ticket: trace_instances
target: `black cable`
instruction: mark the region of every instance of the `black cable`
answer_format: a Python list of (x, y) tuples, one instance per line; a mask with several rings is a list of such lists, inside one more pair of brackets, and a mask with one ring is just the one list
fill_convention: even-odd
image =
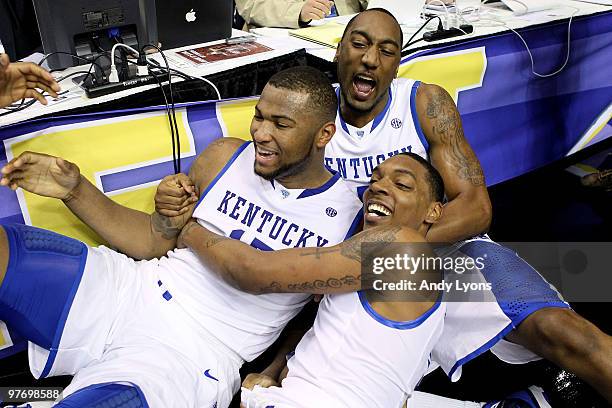
[[(103, 54), (99, 54), (93, 61), (92, 64), (91, 64), (86, 76), (83, 78), (82, 83), (86, 83), (85, 82), (88, 78), (88, 77), (92, 75), (91, 72), (94, 66), (95, 60), (96, 62), (99, 58), (106, 57), (109, 61), (110, 63), (110, 59), (107, 55)], [(106, 75), (103, 69), (101, 67), (101, 72), (103, 76), (104, 81), (106, 81)], [(95, 65), (99, 66), (98, 64)]]
[(175, 144), (174, 129), (172, 123), (170, 110), (166, 94), (163, 88), (163, 85), (159, 79), (157, 75), (153, 74), (153, 76), (157, 83), (162, 93), (164, 99), (165, 105), (165, 109), (170, 127), (171, 131), (172, 146), (173, 154), (173, 164), (175, 173), (178, 173), (177, 164), (175, 158)]
[(7, 110), (12, 110), (20, 108), (24, 103), (25, 102), (25, 98), (22, 98), (20, 102), (18, 103), (13, 103), (5, 107), (3, 108)]
[[(177, 70), (173, 69), (170, 70), (172, 74), (186, 80), (191, 80), (196, 79), (201, 80), (200, 78), (189, 76), (189, 75)], [(150, 69), (155, 69), (160, 71), (161, 72), (166, 72), (166, 71), (165, 67), (163, 67), (153, 64), (149, 63), (148, 66), (149, 64)]]
[[(8, 106), (4, 108), (8, 112), (1, 112), (0, 117), (23, 110), (33, 105), (37, 100), (33, 98), (27, 102), (25, 102), (25, 98), (23, 98), (18, 105), (13, 104)], [(100, 66), (95, 62), (101, 57), (105, 55), (100, 55), (90, 62), (90, 67), (88, 71), (77, 71), (59, 78), (55, 81), (58, 83), (70, 77), (74, 76), (78, 74), (86, 74), (83, 79), (83, 83), (91, 73), (95, 63), (95, 65)], [(66, 94), (68, 90), (58, 93), (58, 96)], [(43, 97), (47, 94), (43, 92)], [(39, 64), (45, 60), (43, 59)]]
[(435, 19), (439, 19), (440, 21), (440, 25), (442, 24), (442, 20), (440, 16), (433, 16), (428, 19), (406, 42), (404, 46), (402, 47), (402, 51), (403, 51), (409, 46), (417, 42), (417, 41), (411, 43), (411, 41), (415, 38), (417, 34), (423, 30), (429, 22)]
[[(76, 71), (72, 73), (66, 75), (57, 79), (56, 82), (58, 82), (58, 83), (66, 79), (79, 74), (87, 74), (91, 72), (91, 67), (89, 71)], [(59, 93), (58, 94), (58, 95), (63, 94), (69, 90), (67, 90)]]
[[(25, 99), (22, 99), (18, 106), (14, 107), (10, 105), (4, 108), (9, 111), (0, 113), (0, 117), (16, 112), (21, 111), (33, 105), (37, 100), (33, 98), (27, 102), (25, 102)], [(77, 71), (70, 74), (64, 76), (57, 79), (57, 82), (60, 82), (70, 77), (80, 74), (85, 74), (89, 71)], [(59, 92), (58, 95), (59, 96), (63, 95), (69, 92), (69, 90), (64, 90), (66, 91)], [(48, 94), (45, 92), (43, 92), (43, 96), (46, 96)]]
[[(174, 111), (170, 109), (167, 97), (160, 80), (159, 80), (158, 76), (154, 74), (154, 78), (155, 78), (159, 86), (161, 91), (164, 98), (167, 115), (171, 133), (171, 138), (172, 152), (174, 172), (179, 174), (180, 170), (179, 163), (177, 157), (177, 150), (176, 135), (173, 118)], [(161, 55), (161, 50), (157, 47), (153, 45), (146, 45), (141, 48), (141, 53), (145, 56), (145, 49), (148, 47), (155, 48)], [(169, 66), (164, 56), (167, 66), (165, 73), (167, 73), (170, 79), (170, 73)], [(170, 87), (170, 92), (172, 93), (172, 89)], [(179, 154), (180, 157), (180, 150), (178, 150)], [(169, 82), (169, 87), (171, 83)]]
[(418, 38), (420, 39), (417, 39), (411, 42), (406, 44), (405, 47), (407, 48), (419, 42), (424, 41), (424, 39), (422, 38)]
[(26, 99), (22, 99), (22, 105), (18, 108), (8, 110), (8, 112), (4, 112), (0, 113), (0, 117), (20, 111), (25, 109), (33, 105), (37, 100), (33, 98), (33, 99), (27, 102), (23, 103)]
[(96, 64), (101, 71), (103, 71), (102, 67), (99, 64), (95, 63), (95, 58), (93, 62), (84, 57), (78, 56), (78, 55), (66, 52), (65, 52), (58, 51), (47, 54), (37, 65), (41, 66), (43, 62), (51, 56), (55, 54), (58, 54), (69, 55), (73, 57), (87, 62)]
[[(174, 69), (171, 68), (171, 71), (175, 73), (183, 79), (196, 80), (203, 82), (208, 86), (206, 87), (211, 87), (216, 94), (218, 90), (219, 89), (215, 89), (211, 82), (202, 78), (198, 77), (194, 77), (187, 74), (181, 71)], [(152, 61), (147, 61), (152, 64), (150, 65), (155, 65), (155, 67), (161, 69), (165, 69), (164, 67), (160, 66), (158, 62), (155, 60), (150, 60)]]
[(146, 48), (153, 48), (157, 50), (160, 54), (164, 60), (166, 66), (168, 78), (168, 83), (170, 94), (170, 103), (172, 114), (172, 120), (174, 127), (175, 131), (173, 135), (173, 158), (175, 161), (175, 172), (180, 174), (181, 170), (180, 147), (180, 135), (177, 124), (172, 84), (171, 75), (171, 69), (169, 65), (168, 61), (166, 57), (160, 48), (155, 45), (151, 44), (147, 44), (142, 47), (141, 52), (144, 53)]
[[(170, 68), (171, 71), (177, 74), (182, 76), (187, 79), (197, 79), (201, 80), (201, 78), (191, 76), (183, 72), (173, 68)], [(155, 65), (156, 68), (163, 69), (167, 69), (159, 64), (156, 60), (152, 59), (153, 60), (147, 60), (148, 64)]]

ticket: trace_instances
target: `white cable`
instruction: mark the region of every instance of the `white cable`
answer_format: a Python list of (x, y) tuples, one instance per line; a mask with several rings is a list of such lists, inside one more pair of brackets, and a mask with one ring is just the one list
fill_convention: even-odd
[(198, 78), (206, 82), (211, 86), (212, 86), (215, 91), (217, 95), (218, 100), (220, 100), (222, 99), (220, 93), (218, 89), (212, 82), (207, 79), (203, 77)]
[(449, 27), (450, 17), (450, 13), (446, 4), (441, 0), (430, 0), (424, 7), (424, 9), (427, 5), (435, 3), (440, 3), (445, 10), (445, 16), (446, 18), (444, 24), (443, 22), (443, 27), (446, 31)]
[[(459, 9), (455, 3), (456, 15), (463, 20), (466, 24), (470, 24), (474, 21), (479, 20), (480, 10), (483, 4), (490, 0), (479, 0), (479, 7), (473, 6), (469, 6)], [(465, 18), (464, 14), (466, 15), (475, 16), (475, 20), (469, 20)]]
[(120, 43), (116, 43), (111, 50), (111, 62), (109, 78), (109, 82), (114, 83), (119, 82), (118, 73), (115, 64), (115, 52), (117, 47), (121, 47), (126, 48), (137, 56), (139, 55), (139, 52), (133, 48), (125, 44)]
[[(479, 18), (479, 21), (490, 21), (494, 22), (499, 23), (506, 28), (516, 34), (524, 45), (530, 59), (532, 73), (536, 76), (541, 78), (545, 78), (554, 76), (558, 74), (564, 70), (569, 60), (571, 52), (571, 26), (574, 16), (580, 11), (577, 7), (566, 6), (574, 10), (570, 16), (568, 21), (567, 38), (567, 51), (565, 60), (561, 67), (555, 71), (551, 73), (546, 74), (542, 74), (535, 71), (534, 59), (530, 49), (527, 43), (523, 37), (514, 29), (510, 27), (503, 21), (498, 19), (492, 18)], [(525, 4), (517, 0), (513, 0), (521, 3), (524, 7)]]

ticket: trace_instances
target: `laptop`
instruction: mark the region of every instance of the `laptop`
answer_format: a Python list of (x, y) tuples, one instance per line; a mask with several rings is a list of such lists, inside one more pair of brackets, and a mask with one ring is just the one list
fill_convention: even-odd
[(202, 43), (231, 37), (233, 16), (233, 0), (156, 0), (157, 21), (159, 42), (164, 50)]

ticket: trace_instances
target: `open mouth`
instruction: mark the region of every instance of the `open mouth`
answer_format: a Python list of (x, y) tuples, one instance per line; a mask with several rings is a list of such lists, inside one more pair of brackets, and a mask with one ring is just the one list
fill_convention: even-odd
[(393, 213), (390, 209), (383, 205), (378, 203), (369, 203), (367, 206), (367, 215), (370, 217), (385, 217), (389, 216)]
[(261, 162), (265, 163), (271, 161), (277, 156), (278, 156), (278, 153), (272, 150), (271, 150), (257, 146), (256, 149), (256, 157), (259, 162)]
[(356, 99), (364, 101), (366, 100), (373, 94), (376, 87), (376, 80), (372, 76), (365, 74), (356, 74), (353, 79), (353, 87)]

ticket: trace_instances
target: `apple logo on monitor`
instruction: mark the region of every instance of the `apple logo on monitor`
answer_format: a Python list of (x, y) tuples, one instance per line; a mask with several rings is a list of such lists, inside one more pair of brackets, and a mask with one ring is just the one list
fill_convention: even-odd
[(196, 20), (196, 13), (193, 8), (190, 11), (186, 13), (185, 18), (187, 22), (192, 22)]

